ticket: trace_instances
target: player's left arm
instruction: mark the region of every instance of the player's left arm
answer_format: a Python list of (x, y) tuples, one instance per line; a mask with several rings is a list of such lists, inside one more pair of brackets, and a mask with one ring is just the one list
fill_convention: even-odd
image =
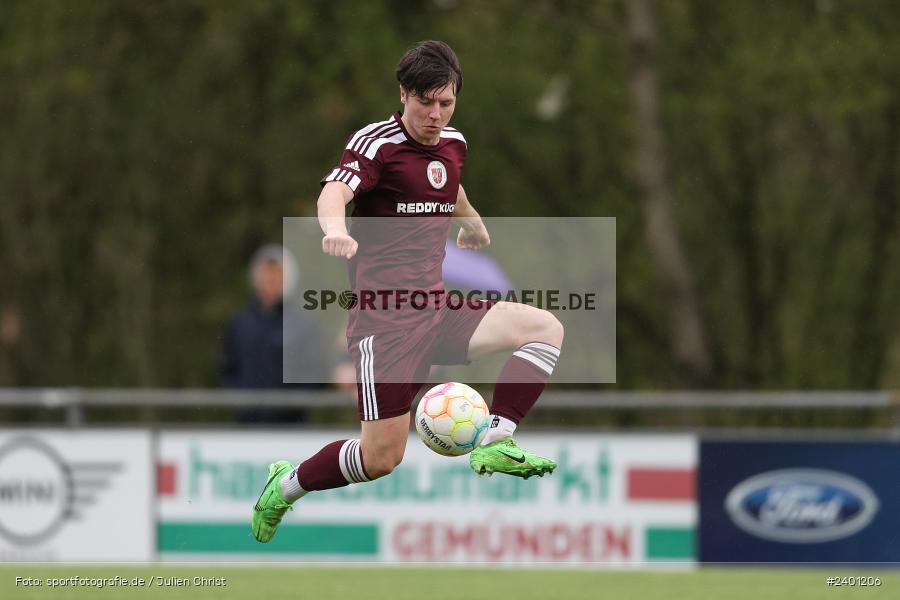
[(460, 185), (458, 191), (456, 204), (454, 210), (454, 220), (461, 227), (457, 239), (458, 248), (465, 249), (477, 250), (487, 247), (490, 243), (490, 237), (481, 217), (469, 201), (464, 188)]

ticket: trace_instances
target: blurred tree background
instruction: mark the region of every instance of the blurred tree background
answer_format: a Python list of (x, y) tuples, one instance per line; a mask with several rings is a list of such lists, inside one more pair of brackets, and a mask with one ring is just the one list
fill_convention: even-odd
[[(422, 38), (444, 39), (457, 49), (466, 82), (453, 124), (465, 132), (470, 149), (464, 181), (481, 214), (497, 216), (615, 216), (618, 230), (618, 388), (860, 389), (900, 386), (900, 4), (888, 1), (816, 0), (784, 2), (690, 0), (518, 1), (434, 0), (430, 2), (127, 0), (86, 2), (5, 0), (0, 6), (0, 336), (0, 386), (206, 386), (217, 384), (215, 364), (226, 320), (248, 295), (245, 265), (254, 248), (281, 236), (281, 216), (313, 216), (321, 175), (337, 160), (346, 134), (399, 108), (393, 69), (403, 50)], [(700, 361), (678, 354), (679, 298), (696, 315)], [(662, 223), (683, 258), (681, 278), (667, 276), (666, 251), (655, 248), (654, 223)], [(658, 177), (640, 167), (649, 155)]]

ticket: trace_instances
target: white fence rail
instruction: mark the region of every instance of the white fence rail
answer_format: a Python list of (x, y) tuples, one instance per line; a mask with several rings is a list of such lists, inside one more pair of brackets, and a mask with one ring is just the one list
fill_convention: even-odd
[[(156, 389), (105, 389), (51, 388), (47, 389), (0, 389), (0, 408), (10, 407), (65, 410), (66, 424), (77, 427), (85, 422), (85, 409), (103, 407), (196, 408), (204, 407), (237, 408), (260, 407), (346, 408), (354, 406), (354, 399), (345, 393), (334, 391), (274, 391), (262, 390), (244, 391), (197, 389), (166, 390)], [(807, 410), (867, 409), (900, 412), (900, 392), (739, 392), (705, 391), (648, 392), (565, 391), (548, 390), (535, 406), (535, 410), (633, 410), (650, 411), (667, 409), (742, 410), (776, 408)]]

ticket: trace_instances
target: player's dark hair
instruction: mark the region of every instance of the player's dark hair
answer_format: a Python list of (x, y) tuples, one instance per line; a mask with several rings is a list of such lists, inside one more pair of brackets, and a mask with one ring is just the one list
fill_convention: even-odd
[(400, 60), (396, 69), (396, 76), (399, 83), (410, 93), (417, 96), (422, 96), (429, 92), (440, 89), (449, 84), (453, 84), (456, 95), (460, 93), (463, 83), (463, 79), (459, 63), (456, 55), (449, 45), (440, 41), (428, 40), (420, 42), (406, 52)]

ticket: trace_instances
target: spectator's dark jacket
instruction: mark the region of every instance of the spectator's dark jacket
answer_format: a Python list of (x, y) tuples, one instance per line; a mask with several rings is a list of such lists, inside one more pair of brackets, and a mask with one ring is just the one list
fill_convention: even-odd
[[(280, 303), (267, 311), (258, 300), (254, 299), (249, 306), (232, 320), (226, 335), (220, 366), (223, 385), (228, 388), (270, 389), (287, 387), (294, 388), (325, 388), (330, 378), (329, 347), (324, 337), (320, 324), (304, 313), (292, 310), (285, 312), (284, 305)], [(288, 361), (290, 380), (304, 383), (294, 384), (283, 384), (282, 367), (283, 355)]]

